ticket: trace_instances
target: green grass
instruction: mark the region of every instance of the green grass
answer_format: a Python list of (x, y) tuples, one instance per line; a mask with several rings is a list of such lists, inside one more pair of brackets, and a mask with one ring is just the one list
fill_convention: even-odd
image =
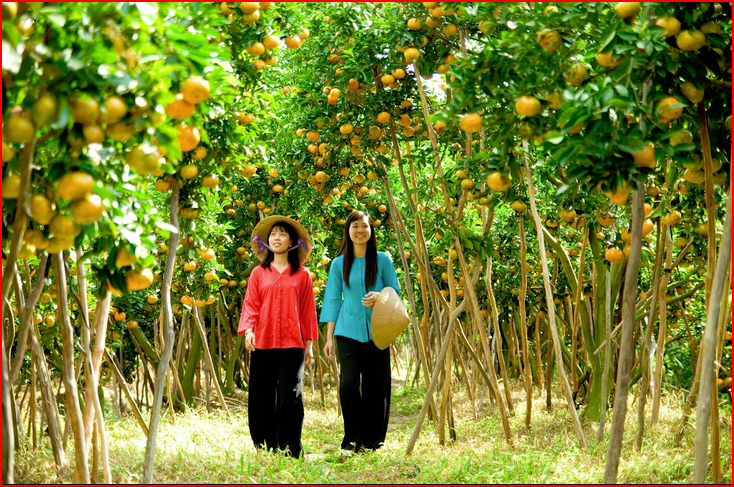
[[(518, 385), (513, 392), (515, 415), (510, 418), (513, 435), (512, 446), (505, 442), (496, 409), (487, 398), (475, 421), (467, 396), (459, 390), (454, 398), (457, 440), (440, 447), (434, 423), (426, 422), (411, 457), (404, 454), (425, 395), (421, 388), (398, 388), (393, 392), (390, 426), (385, 446), (375, 453), (345, 457), (338, 448), (343, 430), (337, 411), (335, 390), (327, 390), (327, 405), (320, 404), (318, 392), (305, 391), (306, 407), (303, 442), (309, 457), (297, 460), (256, 451), (250, 440), (244, 406), (233, 407), (231, 419), (221, 411), (207, 413), (205, 409), (191, 409), (186, 415), (163, 416), (158, 437), (154, 482), (159, 483), (224, 483), (407, 483), (600, 483), (603, 477), (606, 443), (596, 444), (596, 424), (582, 421), (589, 448), (581, 451), (564, 401), (558, 396), (553, 397), (553, 411), (545, 412), (545, 395), (537, 392), (533, 402), (532, 428), (524, 428), (524, 393)], [(635, 451), (636, 405), (630, 400), (622, 459), (619, 470), (618, 483), (666, 484), (691, 482), (693, 466), (693, 427), (688, 428), (680, 446), (675, 445), (674, 433), (680, 418), (680, 396), (665, 396), (661, 410), (661, 422), (654, 428), (648, 429), (641, 453)], [(140, 481), (146, 440), (133, 418), (108, 419), (107, 428), (112, 475), (114, 483), (136, 483)], [(45, 438), (38, 451), (20, 450), (16, 455), (16, 483), (58, 483), (48, 442)], [(721, 442), (724, 483), (731, 484), (731, 417), (722, 414)], [(238, 393), (238, 404), (246, 404), (246, 394)], [(73, 460), (72, 441), (67, 456)], [(70, 483), (71, 478), (59, 479)]]

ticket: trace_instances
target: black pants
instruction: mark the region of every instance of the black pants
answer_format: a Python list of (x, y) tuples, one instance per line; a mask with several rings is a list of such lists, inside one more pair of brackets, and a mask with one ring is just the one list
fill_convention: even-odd
[(371, 342), (364, 343), (338, 335), (336, 339), (340, 364), (340, 399), (344, 422), (345, 432), (341, 447), (345, 449), (358, 451), (363, 448), (376, 449), (383, 445), (388, 427), (391, 391), (390, 349), (380, 350)]
[(285, 451), (291, 456), (298, 458), (302, 453), (301, 435), (304, 416), (304, 409), (302, 395), (302, 385), (304, 370), (304, 349), (292, 348), (290, 349), (272, 349), (256, 350), (251, 353), (248, 410), (249, 426), (251, 437), (256, 447)]

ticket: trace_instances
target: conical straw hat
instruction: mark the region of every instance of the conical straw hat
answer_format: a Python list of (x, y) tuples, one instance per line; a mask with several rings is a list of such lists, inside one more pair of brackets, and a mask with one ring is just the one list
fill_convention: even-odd
[(405, 306), (395, 290), (390, 287), (386, 287), (380, 292), (372, 310), (371, 329), (373, 341), (378, 348), (383, 350), (389, 347), (392, 342), (404, 331), (410, 321), (410, 319)]
[[(302, 224), (288, 217), (277, 215), (273, 215), (262, 220), (255, 226), (250, 239), (254, 239), (256, 236), (262, 238), (266, 243), (272, 227), (279, 223), (284, 222), (289, 224), (296, 230), (298, 237), (306, 243), (308, 250), (298, 249), (300, 262), (302, 266), (309, 258), (312, 252), (311, 245), (311, 240), (308, 232)], [(262, 262), (267, 255), (267, 249), (259, 251), (259, 244), (251, 240), (251, 247), (255, 256)], [(296, 242), (292, 242), (292, 245), (296, 245)]]

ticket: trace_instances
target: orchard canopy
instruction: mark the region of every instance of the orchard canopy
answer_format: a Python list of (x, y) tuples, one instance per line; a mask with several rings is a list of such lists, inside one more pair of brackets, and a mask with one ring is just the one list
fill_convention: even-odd
[[(582, 426), (595, 422), (608, 445), (605, 481), (615, 482), (629, 393), (637, 413), (637, 445), (658, 418), (661, 400), (669, 389), (686, 391), (681, 433), (696, 428), (695, 483), (706, 479), (710, 445), (717, 479), (718, 401), (731, 395), (730, 269), (731, 239), (731, 3), (453, 3), (443, 2), (291, 3), (259, 2), (153, 3), (2, 3), (3, 477), (12, 479), (12, 439), (23, 435), (22, 418), (44, 416), (58, 471), (73, 470), (76, 481), (88, 482), (90, 448), (105, 437), (97, 386), (115, 382), (133, 395), (149, 397), (149, 409), (134, 410), (148, 441), (145, 478), (150, 479), (161, 407), (181, 412), (203, 396), (202, 377), (214, 378), (206, 403), (227, 410), (226, 396), (248, 387), (249, 355), (236, 331), (243, 294), (256, 261), (249, 238), (255, 223), (270, 214), (292, 215), (310, 230), (315, 248), (308, 264), (318, 305), (350, 211), (370, 213), (380, 249), (392, 255), (412, 322), (392, 350), (426, 391), (409, 454), (427, 415), (443, 444), (455, 387), (465, 388), (474, 406), (483, 387), (491, 396), (508, 442), (513, 438), (507, 416), (521, 413), (529, 427), (538, 411), (516, 411), (509, 385), (518, 383), (528, 397), (556, 387), (568, 408), (579, 449), (589, 445)], [(337, 365), (325, 359), (319, 343), (319, 360), (306, 374), (323, 389), (337, 380)], [(68, 460), (60, 438), (64, 429), (74, 438), (74, 460)], [(58, 418), (57, 391), (63, 389), (65, 429)], [(22, 403), (29, 386), (43, 401)]]

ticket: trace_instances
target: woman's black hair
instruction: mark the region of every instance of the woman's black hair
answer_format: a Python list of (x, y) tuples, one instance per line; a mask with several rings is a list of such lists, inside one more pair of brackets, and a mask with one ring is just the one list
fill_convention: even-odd
[(350, 272), (354, 259), (354, 246), (349, 234), (349, 230), (352, 224), (356, 221), (366, 217), (370, 226), (371, 234), (367, 244), (366, 252), (365, 283), (367, 289), (375, 285), (377, 274), (377, 246), (375, 233), (371, 217), (367, 213), (360, 211), (353, 211), (349, 216), (345, 224), (345, 228), (340, 249), (337, 255), (344, 255), (343, 276), (344, 284), (348, 289)]
[[(281, 221), (272, 226), (267, 236), (264, 240), (269, 243), (269, 237), (274, 228), (281, 228), (287, 232), (291, 240), (291, 246), (295, 246), (299, 239), (297, 232), (294, 227), (286, 222)], [(294, 275), (299, 269), (301, 265), (299, 254), (299, 247), (288, 251), (288, 258), (291, 268), (291, 275)], [(274, 254), (271, 250), (266, 249), (267, 254), (261, 265), (264, 269), (270, 269), (270, 266), (274, 259)]]

